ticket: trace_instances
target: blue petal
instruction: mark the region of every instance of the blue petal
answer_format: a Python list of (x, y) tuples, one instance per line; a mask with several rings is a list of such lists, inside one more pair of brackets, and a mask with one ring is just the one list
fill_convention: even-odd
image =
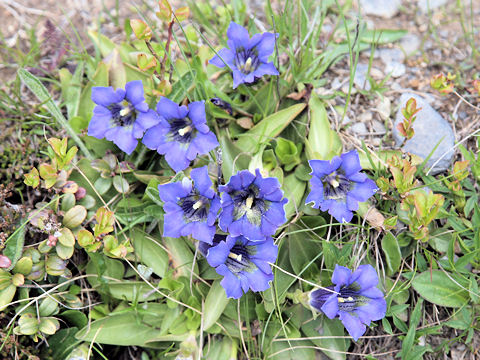
[(144, 97), (143, 85), (141, 80), (134, 80), (136, 81), (131, 81), (126, 84), (125, 87), (126, 93), (125, 97), (129, 100), (130, 103), (134, 105), (141, 103), (145, 100)]
[[(240, 223), (240, 220), (242, 225), (241, 228), (241, 232), (239, 235), (241, 234), (250, 240), (264, 240), (266, 236), (267, 235), (263, 234), (260, 227), (254, 224), (250, 223), (246, 216), (243, 216), (239, 221)], [(231, 225), (230, 228), (232, 227)], [(272, 234), (267, 234), (270, 235)]]
[(281, 203), (272, 203), (271, 205), (264, 215), (271, 223), (277, 226), (277, 227), (282, 225), (287, 221), (284, 209), (284, 205)]
[(270, 286), (269, 282), (273, 280), (273, 274), (266, 274), (259, 269), (257, 269), (252, 272), (246, 272), (248, 271), (243, 272), (244, 275), (248, 280), (250, 286), (249, 286), (251, 290), (256, 292), (263, 291), (267, 290)]
[(186, 156), (187, 148), (173, 141), (169, 151), (165, 155), (165, 159), (171, 168), (176, 172), (183, 170), (189, 166), (190, 162)]
[(221, 212), (219, 216), (219, 225), (222, 230), (226, 232), (228, 231), (228, 227), (229, 227), (233, 220), (233, 212), (234, 208), (233, 204), (226, 206), (222, 204), (222, 208)]
[(261, 232), (263, 235), (264, 236), (269, 236), (275, 234), (276, 230), (277, 232), (278, 225), (276, 225), (269, 221), (268, 218), (264, 217), (262, 217), (261, 224)]
[(244, 233), (242, 225), (242, 219), (240, 219), (236, 221), (232, 221), (228, 226), (227, 230), (223, 230), (226, 231), (227, 231), (233, 236), (238, 236), (243, 235), (247, 236)]
[(209, 264), (213, 267), (217, 267), (225, 263), (226, 260), (229, 254), (232, 247), (228, 245), (225, 241), (221, 241), (218, 245), (211, 247), (208, 251), (207, 257), (206, 257)]
[(94, 114), (91, 119), (88, 128), (88, 135), (96, 138), (101, 139), (105, 137), (105, 132), (110, 129), (111, 129), (112, 125), (111, 124), (111, 116), (109, 115), (100, 115)]
[(252, 74), (256, 77), (260, 77), (264, 75), (279, 75), (279, 73), (275, 66), (274, 66), (273, 62), (268, 62), (270, 63), (264, 63), (260, 64), (258, 68)]
[(242, 188), (246, 188), (250, 185), (251, 185), (253, 181), (254, 181), (256, 176), (249, 171), (247, 170), (243, 170), (239, 172), (236, 175), (240, 177), (241, 183)]
[(348, 193), (348, 194), (356, 199), (361, 202), (363, 202), (367, 200), (372, 196), (373, 196), (378, 189), (375, 182), (374, 181), (370, 179), (366, 179), (363, 183), (353, 183), (353, 187)]
[(235, 48), (234, 50), (239, 47), (242, 47), (246, 49), (248, 48), (250, 38), (247, 30), (243, 27), (239, 25), (232, 21), (229, 26), (227, 30), (227, 35), (230, 40), (234, 42)]
[(310, 186), (311, 190), (306, 199), (305, 203), (307, 204), (311, 202), (315, 203), (314, 204), (313, 207), (317, 209), (324, 200), (324, 190), (322, 182), (316, 177), (313, 177), (310, 181)]
[(260, 41), (256, 46), (258, 53), (259, 60), (263, 62), (267, 61), (269, 56), (273, 53), (275, 46), (275, 37), (276, 37), (273, 33), (269, 33), (267, 32), (262, 34), (262, 37)]
[(331, 201), (329, 206), (328, 213), (334, 217), (338, 222), (343, 223), (349, 222), (351, 221), (353, 217), (353, 213), (347, 208), (346, 202), (336, 201)]
[(383, 298), (384, 296), (383, 292), (379, 289), (376, 287), (374, 286), (366, 289), (362, 289), (359, 293), (360, 296), (362, 296), (373, 299), (376, 298)]
[(225, 63), (228, 65), (233, 64), (234, 54), (231, 50), (227, 48), (224, 48), (218, 51), (218, 55), (216, 55), (211, 59), (210, 59), (208, 63), (221, 68), (225, 67)]
[(336, 285), (341, 285), (341, 286), (350, 284), (349, 280), (351, 275), (351, 270), (345, 267), (341, 266), (337, 264), (333, 272), (332, 277), (332, 283)]
[(207, 224), (212, 225), (214, 224), (218, 216), (218, 210), (220, 209), (221, 205), (221, 204), (220, 200), (218, 196), (215, 196), (212, 200), (210, 204), (210, 210), (207, 219)]
[(346, 202), (348, 210), (353, 211), (354, 211), (358, 210), (359, 206), (358, 200), (353, 197), (348, 193), (347, 192), (346, 201)]
[(356, 150), (352, 150), (352, 151), (345, 153), (341, 155), (342, 163), (341, 167), (344, 171), (346, 176), (349, 177), (349, 176), (358, 172), (362, 170), (358, 154)]
[(144, 130), (146, 130), (160, 123), (160, 118), (158, 114), (154, 111), (150, 109), (149, 108), (148, 112), (138, 112), (135, 124), (136, 123), (140, 124)]
[(193, 225), (192, 233), (192, 237), (200, 241), (205, 242), (212, 244), (212, 240), (215, 234), (216, 229), (215, 226), (208, 226), (206, 222), (194, 222)]
[(340, 319), (348, 332), (352, 338), (356, 341), (364, 334), (366, 330), (366, 326), (361, 322), (360, 318), (349, 313), (341, 311), (339, 314)]
[(164, 216), (164, 225), (163, 236), (167, 237), (178, 238), (181, 236), (181, 232), (183, 228), (184, 228), (186, 224), (183, 220), (183, 211), (177, 211), (179, 212), (167, 213)]
[(216, 137), (212, 132), (208, 132), (207, 134), (197, 133), (197, 135), (193, 141), (192, 142), (192, 143), (195, 147), (197, 154), (203, 155), (216, 148), (219, 144)]
[(369, 325), (371, 321), (379, 320), (385, 317), (386, 313), (386, 307), (387, 307), (385, 299), (381, 298), (374, 299), (370, 299), (366, 304), (359, 306), (355, 309), (355, 313), (359, 316), (360, 319), (364, 324)]
[(188, 106), (188, 116), (192, 121), (194, 125), (205, 123), (206, 121), (205, 102), (203, 101), (197, 101), (190, 103)]
[(327, 175), (338, 169), (341, 164), (341, 159), (337, 156), (330, 161), (322, 160), (311, 160), (310, 159), (309, 164), (312, 170), (312, 174), (321, 178), (323, 175)]
[(185, 179), (188, 181), (177, 182), (158, 185), (159, 196), (163, 202), (172, 202), (177, 203), (178, 199), (186, 196), (190, 194), (191, 190), (191, 182), (189, 187), (188, 185), (189, 179)]
[(107, 107), (113, 103), (120, 103), (124, 98), (126, 92), (122, 89), (117, 89), (115, 92), (112, 87), (92, 87), (91, 98), (94, 103)]
[(232, 68), (233, 82), (233, 89), (237, 88), (239, 85), (245, 82), (245, 75), (237, 69), (235, 67), (233, 70)]
[[(143, 144), (148, 148), (153, 150), (157, 150), (160, 144), (167, 142), (165, 137), (168, 132), (170, 127), (166, 121), (161, 120), (159, 124), (147, 130), (142, 140)], [(164, 154), (164, 152), (160, 152), (158, 153)]]
[(203, 167), (193, 169), (190, 174), (190, 176), (194, 182), (195, 186), (195, 187), (199, 192), (202, 195), (207, 192), (211, 188), (212, 184), (212, 182), (208, 174), (208, 170), (207, 166), (203, 166)]
[(241, 286), (240, 279), (231, 273), (226, 266), (223, 264), (216, 268), (217, 273), (224, 276), (224, 278), (221, 282), (222, 287), (225, 289), (226, 294), (228, 298), (232, 298), (236, 299), (240, 298), (243, 294)]
[[(256, 244), (256, 253), (251, 256), (252, 261), (256, 263), (256, 264), (261, 262), (266, 263), (270, 262), (273, 263), (277, 260), (278, 248), (274, 243), (272, 237), (267, 237), (266, 241), (259, 243), (257, 242), (248, 244), (251, 245)], [(270, 265), (267, 264), (268, 269), (261, 269), (266, 273), (271, 273)], [(256, 265), (259, 267), (261, 266)]]
[(117, 127), (107, 131), (105, 134), (106, 139), (112, 141), (123, 151), (129, 155), (134, 151), (139, 141), (132, 135), (132, 131), (126, 128), (122, 127)]
[(362, 289), (367, 289), (371, 287), (375, 287), (378, 283), (378, 277), (377, 273), (371, 265), (367, 264), (365, 265), (360, 265), (357, 269), (352, 275), (350, 279), (350, 284), (355, 284), (359, 286), (359, 290)]
[(161, 97), (158, 103), (157, 102), (156, 110), (158, 114), (162, 116), (167, 120), (169, 120), (175, 118), (182, 118), (184, 117), (180, 116), (180, 112), (179, 105), (169, 99), (165, 97)]
[(106, 115), (111, 116), (111, 111), (106, 107), (102, 105), (96, 105), (94, 109), (93, 110), (93, 114), (96, 115), (96, 114), (101, 115)]
[(332, 319), (336, 317), (338, 313), (338, 298), (336, 294), (332, 294), (325, 302), (321, 308), (321, 310), (328, 318)]

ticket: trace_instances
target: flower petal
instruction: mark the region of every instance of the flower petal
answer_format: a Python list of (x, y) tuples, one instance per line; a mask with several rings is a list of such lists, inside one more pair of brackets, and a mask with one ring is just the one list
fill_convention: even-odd
[(378, 276), (376, 270), (369, 264), (361, 265), (354, 271), (349, 280), (349, 285), (355, 285), (355, 287), (358, 287), (358, 291), (372, 287), (375, 287), (378, 283)]
[(159, 115), (164, 117), (167, 121), (174, 118), (183, 118), (183, 116), (180, 116), (179, 105), (176, 103), (165, 97), (161, 97), (158, 103), (157, 102), (156, 110)]
[(208, 251), (207, 257), (206, 258), (209, 264), (213, 267), (217, 267), (225, 263), (228, 256), (232, 247), (228, 245), (226, 241), (221, 241), (218, 245), (211, 247)]
[(183, 170), (189, 166), (190, 162), (186, 156), (187, 152), (187, 148), (183, 146), (176, 142), (172, 142), (172, 144), (169, 150), (165, 155), (165, 159), (171, 168), (176, 172)]
[(247, 30), (243, 27), (239, 25), (232, 21), (229, 26), (227, 30), (227, 35), (230, 40), (234, 42), (235, 48), (231, 50), (235, 50), (240, 47), (247, 48), (248, 48), (250, 37)]
[(122, 89), (113, 90), (113, 87), (92, 87), (91, 98), (94, 103), (107, 107), (112, 104), (121, 102), (124, 98), (126, 92)]
[(262, 37), (260, 41), (256, 46), (257, 52), (258, 50), (258, 54), (259, 60), (263, 62), (267, 61), (269, 56), (273, 53), (275, 46), (275, 40), (276, 36), (272, 33), (266, 32), (262, 34)]
[(256, 292), (263, 291), (267, 290), (270, 286), (269, 282), (273, 280), (273, 274), (266, 274), (259, 269), (257, 269), (251, 272), (246, 271), (244, 272), (243, 273), (248, 280), (250, 289)]
[(377, 185), (374, 181), (370, 179), (366, 179), (363, 183), (353, 183), (354, 185), (352, 189), (348, 192), (348, 195), (353, 197), (359, 201), (362, 202), (367, 200), (372, 196), (373, 196), (378, 189)]
[(211, 59), (209, 60), (209, 64), (211, 64), (220, 68), (224, 68), (226, 63), (228, 65), (233, 64), (234, 55), (234, 52), (231, 50), (227, 48), (222, 48), (224, 49), (219, 50), (215, 56)]
[(348, 332), (352, 338), (356, 341), (364, 334), (366, 330), (366, 326), (362, 323), (359, 317), (351, 314), (351, 313), (341, 311), (339, 315), (340, 319)]
[(229, 298), (239, 299), (243, 294), (243, 291), (242, 291), (240, 279), (231, 273), (226, 266), (223, 264), (216, 268), (217, 273), (224, 276), (224, 278), (221, 282), (222, 287), (224, 288), (227, 296)]
[(199, 192), (202, 195), (207, 192), (212, 186), (212, 182), (208, 174), (208, 170), (207, 166), (203, 166), (203, 167), (193, 169), (190, 174), (190, 176), (194, 182), (195, 187)]
[(270, 62), (266, 63), (261, 63), (257, 69), (252, 74), (256, 77), (260, 77), (264, 75), (279, 75), (279, 73), (275, 66), (274, 66), (273, 62)]
[(94, 114), (91, 119), (88, 128), (88, 135), (96, 138), (101, 139), (105, 137), (105, 132), (108, 130), (112, 128), (111, 120), (112, 120), (111, 116), (109, 115), (102, 115)]
[(144, 94), (143, 85), (141, 80), (134, 80), (136, 81), (131, 81), (127, 83), (126, 82), (125, 89), (126, 93), (125, 96), (129, 101), (131, 104), (135, 105), (141, 103), (145, 101)]
[(349, 175), (354, 174), (362, 170), (362, 168), (360, 164), (359, 156), (356, 150), (352, 150), (352, 151), (345, 153), (340, 156), (342, 160), (341, 168), (343, 169), (346, 176), (349, 177)]
[(332, 275), (332, 282), (333, 284), (342, 286), (345, 285), (350, 285), (350, 281), (349, 281), (351, 274), (351, 270), (345, 267), (336, 264), (335, 268)]
[(338, 298), (336, 294), (332, 294), (325, 302), (321, 308), (321, 310), (328, 318), (332, 319), (336, 317), (338, 313), (339, 309), (338, 308)]
[(138, 112), (137, 114), (136, 123), (140, 124), (144, 130), (146, 130), (160, 123), (160, 118), (158, 114), (154, 111), (150, 109), (146, 112)]

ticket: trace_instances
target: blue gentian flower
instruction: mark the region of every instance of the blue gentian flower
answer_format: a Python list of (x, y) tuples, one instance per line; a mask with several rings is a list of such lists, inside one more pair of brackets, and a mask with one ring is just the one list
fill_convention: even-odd
[(235, 237), (230, 235), (215, 235), (212, 247), (200, 243), (200, 251), (205, 255), (208, 262), (211, 266), (216, 268), (216, 272), (224, 277), (221, 284), (225, 290), (228, 297), (238, 299), (250, 289), (255, 292), (267, 290), (270, 286), (269, 281), (273, 280), (273, 275), (272, 270), (269, 264), (276, 261), (278, 249), (271, 237), (267, 237), (264, 241), (258, 242), (253, 242), (242, 236)]
[(127, 82), (125, 90), (121, 89), (113, 90), (113, 87), (93, 87), (91, 98), (93, 102), (97, 104), (93, 110), (93, 114), (88, 127), (88, 135), (100, 139), (104, 138), (115, 143), (121, 150), (128, 154), (132, 154), (138, 143), (138, 139), (142, 137), (145, 131), (160, 122), (160, 118), (156, 112), (150, 109), (144, 99), (143, 86), (141, 80)]
[(233, 236), (237, 236), (242, 235), (251, 241), (262, 240), (274, 234), (279, 226), (286, 222), (284, 206), (288, 201), (283, 195), (278, 179), (274, 178), (263, 178), (257, 168), (255, 175), (247, 170), (243, 170), (231, 177), (229, 183), (223, 186), (219, 186), (219, 191), (223, 192), (222, 197), (222, 210), (219, 219), (219, 225), (222, 230), (229, 233)]
[(176, 172), (180, 171), (188, 167), (191, 161), (195, 159), (199, 154), (205, 154), (219, 145), (216, 137), (210, 130), (206, 123), (206, 117), (204, 101), (198, 101), (190, 103), (188, 107), (179, 105), (162, 96), (157, 105), (157, 112), (162, 118), (159, 124), (153, 127), (146, 132), (142, 142), (150, 149), (155, 150), (160, 154), (164, 154), (167, 162)]
[(184, 178), (182, 182), (169, 183), (158, 186), (159, 195), (164, 204), (164, 236), (176, 238), (189, 235), (198, 240), (211, 244), (215, 233), (215, 223), (220, 205), (220, 199), (212, 188), (212, 182), (209, 177), (207, 167), (205, 166), (200, 168), (196, 168), (192, 170), (190, 175), (194, 182), (194, 187), (189, 179)]
[(245, 28), (233, 22), (231, 22), (227, 31), (227, 35), (229, 39), (227, 42), (229, 48), (222, 48), (209, 62), (209, 63), (221, 68), (226, 65), (233, 71), (233, 89), (242, 83), (250, 83), (254, 82), (256, 78), (259, 78), (264, 75), (278, 75), (279, 73), (272, 62), (268, 62), (269, 56), (273, 53), (276, 35), (272, 33), (255, 34), (251, 39)]
[(380, 320), (386, 315), (386, 303), (382, 291), (377, 288), (378, 278), (376, 271), (371, 265), (360, 265), (353, 274), (350, 269), (342, 266), (336, 265), (332, 278), (333, 285), (327, 288), (334, 291), (338, 294), (322, 289), (315, 290), (310, 293), (310, 304), (315, 310), (323, 312), (328, 318), (332, 319), (338, 316), (349, 333), (355, 341), (366, 332), (366, 327), (371, 321)]
[(338, 222), (350, 222), (353, 216), (352, 211), (358, 210), (359, 206), (358, 202), (363, 202), (372, 196), (378, 189), (374, 181), (368, 178), (365, 174), (360, 172), (362, 168), (360, 164), (358, 153), (354, 150), (336, 157), (330, 161), (318, 160), (310, 160), (309, 163), (312, 170), (310, 183), (311, 191), (306, 199), (306, 204), (313, 202), (313, 207), (326, 211), (335, 218)]

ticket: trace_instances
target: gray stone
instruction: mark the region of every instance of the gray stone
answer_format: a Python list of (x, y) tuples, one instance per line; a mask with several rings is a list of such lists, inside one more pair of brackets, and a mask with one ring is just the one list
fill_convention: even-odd
[(392, 61), (393, 62), (388, 63), (385, 68), (385, 72), (386, 74), (390, 74), (393, 78), (397, 78), (402, 76), (406, 73), (406, 68), (404, 64), (398, 62)]
[(371, 86), (369, 81), (366, 78), (368, 70), (368, 64), (362, 64), (358, 63), (357, 66), (355, 73), (354, 79), (354, 83), (358, 90), (370, 90)]
[(416, 52), (419, 48), (421, 43), (420, 39), (417, 35), (413, 34), (407, 34), (401, 39), (400, 44), (401, 47), (407, 55), (411, 55)]
[(392, 49), (385, 48), (387, 49), (380, 49), (378, 50), (379, 56), (383, 63), (386, 65), (391, 62), (403, 62), (405, 58), (405, 55), (403, 51), (399, 49), (395, 48), (390, 48)]
[(372, 128), (374, 132), (378, 135), (382, 135), (386, 133), (386, 130), (384, 124), (377, 120), (373, 120), (372, 123)]
[(393, 131), (393, 137), (397, 145), (400, 146), (405, 138), (398, 132), (397, 125), (404, 120), (401, 110), (409, 99), (413, 97), (417, 103), (417, 107), (422, 109), (417, 113), (413, 128), (415, 133), (412, 139), (406, 141), (403, 150), (419, 156), (425, 159), (438, 144), (438, 146), (428, 161), (425, 169), (426, 171), (435, 163), (439, 160), (430, 173), (433, 175), (444, 171), (448, 169), (452, 163), (454, 153), (453, 149), (455, 138), (451, 126), (437, 111), (432, 108), (424, 98), (412, 93), (405, 93), (400, 97), (398, 112), (397, 110)]
[(426, 13), (435, 9), (447, 3), (447, 0), (418, 0), (418, 6), (420, 10), (424, 13)]
[(351, 126), (351, 130), (358, 135), (364, 135), (368, 134), (368, 131), (365, 124), (362, 122), (357, 122)]
[(401, 4), (401, 0), (359, 0), (360, 8), (363, 14), (368, 15), (372, 15), (381, 17), (386, 18), (392, 18), (398, 11)]

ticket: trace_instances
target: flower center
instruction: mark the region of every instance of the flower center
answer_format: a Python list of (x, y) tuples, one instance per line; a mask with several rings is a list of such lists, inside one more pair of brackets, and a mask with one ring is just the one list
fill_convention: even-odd
[(108, 107), (111, 113), (113, 124), (117, 126), (122, 126), (126, 127), (131, 125), (135, 122), (137, 114), (135, 108), (127, 101), (125, 100), (120, 103), (116, 103), (112, 104)]
[(345, 197), (351, 186), (351, 182), (347, 178), (345, 175), (338, 171), (334, 171), (334, 172), (330, 174), (325, 176), (322, 181), (324, 188), (324, 195), (325, 199), (331, 199), (336, 200), (345, 198)]
[(258, 226), (261, 224), (261, 218), (268, 208), (268, 203), (258, 196), (260, 191), (259, 191), (258, 187), (252, 184), (247, 189), (243, 190), (235, 191), (231, 194), (234, 204), (234, 210), (233, 215), (235, 222), (245, 215), (246, 215), (249, 222)]
[(195, 127), (193, 125), (192, 121), (187, 117), (180, 119), (173, 119), (169, 121), (171, 130), (169, 134), (171, 141), (177, 141), (181, 143), (190, 143), (193, 139), (195, 135), (196, 131)]
[(232, 273), (236, 274), (242, 271), (252, 271), (256, 267), (250, 260), (250, 256), (255, 255), (255, 246), (247, 246), (242, 244), (241, 242), (237, 242), (232, 248), (227, 258), (225, 263), (228, 268)]
[(208, 213), (210, 204), (209, 199), (192, 191), (192, 193), (185, 197), (181, 198), (178, 204), (182, 209), (186, 222), (202, 221), (206, 220)]
[(260, 63), (258, 56), (257, 50), (254, 48), (246, 50), (242, 47), (237, 48), (234, 60), (234, 63), (239, 70), (245, 75), (249, 74), (254, 71), (259, 67)]
[(349, 287), (345, 287), (341, 289), (340, 290), (340, 294), (337, 298), (338, 302), (338, 306), (340, 311), (351, 312), (357, 307), (358, 307), (359, 298), (357, 291), (354, 290)]

